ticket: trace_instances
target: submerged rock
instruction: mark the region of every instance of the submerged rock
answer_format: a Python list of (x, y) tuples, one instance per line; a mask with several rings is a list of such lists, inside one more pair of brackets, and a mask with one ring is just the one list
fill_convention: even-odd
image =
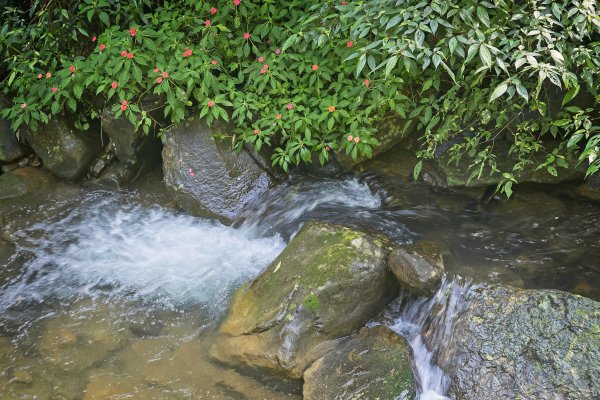
[(450, 392), (457, 400), (550, 399), (591, 400), (600, 398), (600, 303), (576, 295), (554, 290), (522, 290), (499, 286), (474, 289), (464, 310), (454, 322), (450, 343), (440, 343), (437, 358), (438, 363), (452, 378)]
[(394, 249), (390, 254), (388, 262), (388, 266), (399, 281), (401, 285), (416, 293), (426, 295), (433, 294), (440, 284), (444, 270), (444, 266), (439, 247), (434, 242), (419, 242), (414, 245), (407, 245), (400, 247)]
[(404, 339), (388, 328), (381, 326), (377, 326), (370, 328), (365, 328), (316, 361), (304, 374), (303, 400), (387, 399), (402, 400), (412, 400), (415, 396), (415, 392), (409, 347)]
[(68, 180), (75, 180), (83, 176), (91, 163), (102, 151), (101, 141), (92, 132), (80, 132), (71, 127), (69, 122), (63, 118), (53, 118), (46, 126), (42, 126), (35, 132), (25, 129), (24, 134), (29, 144), (42, 161), (44, 166), (59, 177)]
[(168, 130), (163, 136), (163, 168), (166, 186), (175, 197), (182, 208), (191, 213), (199, 216), (215, 218), (229, 224), (236, 218), (244, 205), (262, 194), (275, 184), (273, 177), (259, 166), (245, 149), (238, 153), (231, 149), (231, 138), (233, 134), (228, 126), (216, 124), (209, 128), (201, 119), (194, 117)]
[(57, 179), (53, 177), (47, 172), (27, 167), (14, 170), (4, 174), (0, 175), (0, 201), (18, 198), (27, 195), (34, 194), (47, 188), (53, 184)]
[(236, 293), (228, 315), (220, 329), (220, 336), (211, 350), (211, 355), (222, 362), (266, 369), (281, 375), (299, 379), (307, 367), (335, 346), (335, 340), (354, 333), (396, 296), (398, 289), (397, 282), (387, 268), (386, 263), (390, 248), (390, 244), (386, 237), (355, 231), (348, 228), (314, 222), (307, 223), (276, 260), (259, 276), (239, 289)]

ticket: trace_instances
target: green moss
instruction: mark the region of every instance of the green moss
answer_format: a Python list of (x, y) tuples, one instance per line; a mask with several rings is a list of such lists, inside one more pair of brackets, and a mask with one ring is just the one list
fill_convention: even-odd
[(320, 301), (316, 295), (312, 293), (311, 294), (305, 297), (302, 302), (303, 306), (310, 311), (314, 313), (317, 311), (320, 306)]

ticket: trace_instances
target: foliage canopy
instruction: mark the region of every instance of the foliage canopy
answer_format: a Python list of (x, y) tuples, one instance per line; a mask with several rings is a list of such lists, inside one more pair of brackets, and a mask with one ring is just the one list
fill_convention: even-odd
[(236, 127), (233, 143), (274, 146), (273, 162), (286, 170), (290, 165), (310, 160), (314, 153), (325, 163), (333, 150), (343, 148), (353, 157), (370, 154), (377, 144), (375, 124), (390, 112), (399, 114), (408, 126), (415, 125), (421, 136), (420, 157), (433, 158), (448, 150), (455, 160), (465, 156), (472, 158), (472, 178), (497, 170), (495, 142), (509, 138), (515, 162), (511, 170), (503, 171), (502, 187), (509, 195), (512, 183), (518, 181), (519, 172), (529, 168), (544, 168), (554, 176), (573, 157), (588, 165), (588, 175), (600, 170), (600, 129), (597, 88), (600, 71), (600, 21), (594, 0), (527, 1), (411, 0), (327, 1), (320, 2), (267, 0), (256, 2), (245, 0), (209, 1), (32, 0), (28, 6), (5, 6), (0, 31), (3, 91), (14, 95), (14, 106), (3, 112), (17, 128), (24, 124), (33, 128), (65, 110), (78, 114), (83, 129), (107, 107), (148, 132), (153, 120), (141, 101), (151, 95), (157, 96), (170, 123), (177, 123), (197, 111), (210, 123), (218, 118), (231, 121)]

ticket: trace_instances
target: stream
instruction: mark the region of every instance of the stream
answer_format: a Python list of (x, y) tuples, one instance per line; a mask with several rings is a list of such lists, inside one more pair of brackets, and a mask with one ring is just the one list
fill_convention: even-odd
[(600, 207), (555, 189), (525, 186), (513, 200), (495, 200), (485, 203), (472, 196), (398, 182), (391, 183), (373, 174), (332, 179), (296, 175), (247, 207), (232, 227), (180, 213), (165, 194), (160, 171), (153, 172), (129, 190), (111, 191), (56, 184), (34, 199), (0, 203), (0, 399), (300, 399), (299, 386), (273, 377), (252, 375), (249, 371), (228, 368), (212, 362), (207, 354), (234, 290), (261, 272), (283, 249), (305, 221), (315, 219), (384, 233), (398, 243), (409, 243), (419, 239), (433, 240), (441, 244), (448, 274), (434, 298), (410, 298), (393, 302), (380, 320), (407, 339), (413, 351), (420, 400), (443, 399), (450, 382), (441, 369), (436, 366), (420, 335), (434, 308), (447, 310), (437, 324), (443, 327), (433, 343), (442, 347), (451, 331), (452, 319), (468, 300), (469, 287), (482, 283), (503, 283), (526, 288), (557, 288), (600, 300), (600, 250)]

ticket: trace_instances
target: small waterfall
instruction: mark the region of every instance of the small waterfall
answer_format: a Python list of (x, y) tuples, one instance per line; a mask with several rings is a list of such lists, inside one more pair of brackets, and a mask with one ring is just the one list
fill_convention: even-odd
[[(459, 279), (451, 280), (444, 278), (442, 285), (432, 298), (416, 297), (408, 297), (400, 307), (399, 314), (388, 323), (388, 327), (404, 337), (412, 348), (414, 359), (415, 377), (420, 390), (419, 400), (445, 400), (449, 398), (445, 396), (450, 384), (450, 379), (441, 368), (435, 365), (433, 352), (428, 349), (443, 349), (450, 340), (453, 334), (452, 326), (455, 319), (466, 306), (471, 286)], [(426, 329), (428, 337), (424, 337)]]

